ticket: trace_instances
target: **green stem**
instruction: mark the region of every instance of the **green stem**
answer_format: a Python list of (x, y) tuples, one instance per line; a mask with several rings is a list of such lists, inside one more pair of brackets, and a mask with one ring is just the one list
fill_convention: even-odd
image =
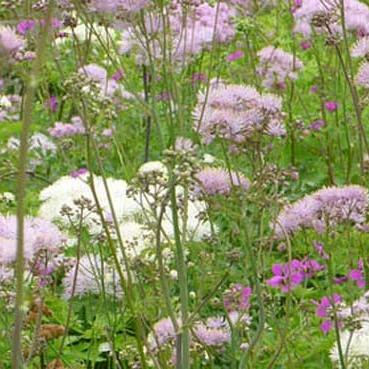
[(16, 261), (15, 269), (16, 285), (15, 318), (15, 322), (13, 334), (12, 355), (12, 369), (20, 369), (24, 367), (22, 355), (22, 338), (23, 320), (24, 316), (23, 312), (24, 296), (24, 244), (25, 236), (24, 232), (26, 185), (27, 179), (28, 147), (28, 143), (30, 128), (32, 121), (33, 106), (44, 59), (44, 54), (47, 42), (52, 15), (53, 1), (50, 2), (46, 16), (45, 27), (40, 31), (37, 44), (36, 58), (35, 58), (29, 80), (26, 83), (22, 119), (22, 127), (20, 141), (18, 171), (16, 186), (17, 209), (16, 213), (17, 221), (17, 238)]

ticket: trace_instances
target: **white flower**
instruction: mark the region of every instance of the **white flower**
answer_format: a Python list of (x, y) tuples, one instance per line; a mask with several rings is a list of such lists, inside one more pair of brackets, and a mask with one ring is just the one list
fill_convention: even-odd
[(15, 198), (14, 194), (13, 194), (9, 192), (2, 192), (4, 193), (0, 194), (0, 200), (6, 202), (11, 202), (15, 201)]
[(213, 155), (207, 154), (205, 153), (203, 156), (203, 162), (206, 164), (211, 164), (215, 162), (216, 160), (216, 159)]
[(154, 245), (153, 240), (153, 233), (148, 230), (142, 225), (136, 222), (132, 221), (124, 222), (119, 227), (122, 240), (124, 244), (125, 251), (128, 257), (133, 258), (140, 256), (143, 251), (149, 247)]
[(32, 150), (39, 150), (44, 156), (47, 152), (51, 153), (55, 153), (57, 148), (55, 144), (45, 135), (41, 133), (34, 133), (30, 139), (30, 144), (29, 149)]
[[(369, 360), (369, 322), (363, 320), (361, 328), (352, 332), (347, 330), (340, 333), (340, 339), (343, 353), (345, 354), (347, 351), (347, 360), (348, 364), (345, 368), (352, 369), (357, 367), (356, 365), (363, 359)], [(339, 365), (340, 360), (339, 357), (337, 342), (330, 352), (330, 357), (334, 364)]]
[[(74, 212), (73, 221), (79, 220), (80, 214), (80, 207), (75, 204), (75, 201), (84, 198), (90, 201), (92, 205), (95, 205), (95, 201), (87, 179), (89, 175), (85, 174), (76, 178), (69, 176), (65, 176), (60, 178), (50, 186), (42, 190), (39, 197), (42, 203), (38, 214), (45, 219), (62, 221), (64, 224), (68, 224), (68, 218), (61, 216), (61, 211), (64, 206), (69, 207)], [(128, 198), (126, 193), (127, 189), (127, 183), (123, 180), (119, 180), (111, 178), (107, 178), (107, 185), (112, 201), (113, 209), (119, 223), (126, 218), (132, 216), (140, 211), (139, 205), (135, 203), (133, 199)], [(112, 220), (112, 211), (102, 177), (94, 176), (94, 182), (97, 196), (100, 205), (105, 214), (106, 220)], [(100, 218), (96, 211), (89, 211), (85, 208), (84, 213), (85, 224), (93, 235), (102, 232), (102, 227), (100, 223)]]
[(167, 175), (167, 171), (168, 172), (166, 167), (162, 162), (158, 161), (151, 161), (144, 164), (139, 168), (138, 173), (140, 175), (145, 175), (153, 172), (162, 174), (165, 176)]
[(2, 96), (0, 99), (0, 107), (7, 108), (13, 107), (12, 106), (11, 101), (9, 100), (7, 96)]

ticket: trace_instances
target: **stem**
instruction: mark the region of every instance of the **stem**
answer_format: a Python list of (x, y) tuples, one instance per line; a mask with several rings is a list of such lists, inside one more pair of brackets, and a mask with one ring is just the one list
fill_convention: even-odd
[(16, 260), (15, 270), (16, 284), (15, 319), (12, 348), (12, 369), (23, 369), (22, 346), (23, 313), (24, 293), (24, 238), (25, 206), (28, 154), (28, 143), (30, 127), (32, 122), (32, 118), (33, 104), (43, 64), (45, 50), (47, 42), (52, 15), (53, 1), (51, 0), (48, 9), (46, 16), (45, 28), (40, 30), (38, 38), (36, 56), (32, 68), (29, 79), (26, 83), (22, 119), (22, 127), (20, 141), (18, 171), (16, 186), (17, 209), (16, 213), (17, 221), (17, 237)]
[(178, 217), (178, 211), (175, 187), (174, 185), (171, 192), (171, 206), (173, 222), (176, 253), (176, 258), (180, 291), (181, 315), (182, 323), (181, 340), (181, 354), (179, 364), (181, 369), (189, 369), (189, 329), (187, 325), (189, 305), (188, 298), (187, 274), (185, 258), (181, 241)]

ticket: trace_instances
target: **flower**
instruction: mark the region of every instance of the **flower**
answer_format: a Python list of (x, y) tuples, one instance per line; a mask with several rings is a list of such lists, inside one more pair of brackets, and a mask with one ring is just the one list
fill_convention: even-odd
[(17, 27), (17, 31), (19, 34), (24, 36), (25, 35), (35, 27), (36, 23), (34, 20), (30, 19), (26, 20), (24, 20), (18, 23)]
[(369, 64), (368, 62), (364, 62), (360, 67), (355, 79), (356, 84), (365, 88), (369, 88)]
[[(165, 345), (169, 343), (174, 341), (176, 337), (176, 332), (172, 321), (169, 317), (160, 320), (154, 324), (152, 334), (151, 332), (148, 339), (151, 349), (156, 350)], [(180, 325), (180, 321), (178, 319), (176, 324)]]
[(9, 27), (3, 27), (5, 26), (1, 27), (0, 28), (0, 54), (3, 53), (14, 53), (18, 51), (25, 46), (25, 43), (23, 39), (19, 37), (13, 29)]
[(303, 50), (307, 50), (311, 48), (311, 42), (309, 40), (305, 40), (301, 42), (300, 45), (301, 49)]
[(297, 72), (303, 68), (303, 63), (296, 57), (278, 48), (271, 46), (267, 46), (258, 52), (257, 54), (259, 58), (259, 64), (257, 68), (258, 73), (263, 77), (263, 86), (270, 88), (281, 86), (284, 86), (287, 79), (295, 80), (297, 77)]
[(122, 291), (119, 279), (112, 267), (108, 264), (103, 262), (99, 257), (91, 254), (82, 256), (80, 260), (74, 259), (74, 265), (66, 274), (63, 280), (64, 296), (67, 300), (73, 297), (81, 297), (87, 294), (100, 294), (102, 291), (101, 281), (104, 280), (104, 289), (105, 293), (119, 297), (122, 297)]
[(194, 117), (194, 130), (200, 134), (204, 143), (209, 144), (217, 137), (231, 141), (231, 143), (239, 144), (244, 142), (255, 134), (264, 134), (272, 136), (280, 136), (285, 134), (282, 112), (282, 101), (278, 96), (271, 94), (261, 94), (254, 88), (250, 86), (236, 85), (227, 85), (222, 82), (218, 82), (212, 81), (207, 95), (202, 92), (198, 93), (198, 102), (193, 113)]
[[(95, 201), (90, 187), (87, 181), (89, 176), (93, 175), (96, 193), (101, 207), (106, 216), (112, 213), (104, 182), (102, 178), (86, 172), (85, 174), (79, 173), (77, 177), (68, 176), (64, 176), (60, 178), (52, 184), (42, 190), (39, 196), (41, 203), (39, 211), (39, 215), (48, 220), (57, 220), (61, 222), (65, 225), (69, 225), (71, 221), (76, 222), (80, 219), (82, 208), (84, 208), (83, 215), (83, 219), (84, 223), (92, 234), (99, 234), (102, 230), (101, 220), (96, 211)], [(112, 178), (106, 178), (107, 184), (114, 207), (114, 211), (119, 222), (140, 212), (140, 206), (132, 199), (127, 197), (127, 184), (125, 181)], [(62, 210), (66, 208), (70, 209), (67, 217)], [(82, 206), (81, 201), (84, 205)]]
[(367, 57), (365, 56), (369, 55), (369, 37), (367, 36), (358, 40), (354, 45), (351, 50), (351, 56), (355, 58), (363, 57)]
[(139, 11), (145, 7), (150, 3), (150, 0), (92, 0), (89, 4), (90, 8), (95, 11), (98, 12), (115, 13), (121, 11), (131, 12), (134, 13)]
[[(24, 248), (24, 256), (27, 261), (31, 261), (35, 257), (42, 251), (49, 255), (49, 259), (52, 254), (56, 255), (59, 251), (65, 241), (65, 238), (56, 226), (49, 221), (39, 218), (33, 218), (26, 218), (24, 228), (25, 237)], [(4, 265), (8, 265), (16, 261), (17, 227), (17, 221), (15, 216), (6, 216), (0, 215), (0, 264)]]
[(312, 228), (321, 233), (325, 229), (327, 225), (332, 226), (342, 223), (352, 223), (358, 225), (364, 223), (367, 209), (368, 209), (368, 191), (363, 187), (355, 185), (350, 185), (342, 187), (332, 187), (324, 188), (310, 195), (306, 196), (292, 204), (287, 206), (280, 212), (274, 225), (275, 236), (279, 239), (284, 238), (285, 233), (290, 234), (294, 233), (303, 228)]
[[(319, 25), (314, 26), (312, 21), (315, 16), (325, 17), (330, 20), (329, 26), (330, 32), (342, 34), (342, 30), (341, 17), (332, 18), (331, 15), (340, 12), (340, 5), (333, 1), (309, 0), (303, 0), (301, 6), (295, 9), (293, 14), (295, 21), (295, 26), (294, 31), (301, 34), (305, 37), (311, 37), (313, 32), (313, 26), (316, 32), (327, 32), (326, 28)], [(352, 31), (364, 35), (369, 34), (369, 9), (367, 5), (357, 0), (347, 0), (344, 2), (345, 26), (347, 31)]]
[(334, 314), (333, 316), (334, 309), (337, 310), (342, 306), (343, 298), (338, 294), (334, 294), (331, 296), (323, 296), (319, 302), (314, 302), (316, 306), (316, 310), (315, 313), (318, 318), (323, 318), (323, 323), (322, 321), (321, 328), (322, 332), (326, 334), (333, 328), (334, 320)]
[[(368, 347), (369, 337), (369, 321), (363, 320), (360, 324), (359, 328), (354, 330), (348, 329), (340, 332), (340, 342), (342, 350), (345, 354), (345, 356), (347, 352), (347, 364), (346, 368), (351, 369), (360, 368), (363, 361), (369, 359), (369, 351)], [(334, 365), (339, 365), (340, 361), (340, 356), (338, 346), (336, 341), (330, 352), (330, 357)]]
[(327, 111), (331, 112), (335, 112), (338, 108), (338, 103), (334, 101), (328, 101), (324, 103), (324, 106)]
[(365, 288), (366, 283), (365, 279), (364, 270), (363, 260), (359, 260), (357, 268), (350, 271), (347, 276), (348, 278), (349, 279), (356, 282), (357, 287), (361, 288)]
[(46, 106), (51, 110), (49, 111), (53, 112), (53, 113), (57, 111), (58, 107), (58, 101), (56, 96), (50, 96), (50, 97), (46, 102)]
[(319, 120), (315, 120), (317, 121), (312, 122), (308, 128), (312, 131), (318, 131), (322, 129), (326, 124), (326, 122), (324, 120), (320, 119)]
[(226, 59), (228, 62), (232, 62), (242, 58), (244, 57), (244, 52), (240, 50), (238, 50), (230, 54), (226, 57)]
[(207, 346), (220, 347), (227, 343), (231, 342), (231, 337), (230, 328), (228, 323), (225, 319), (218, 317), (211, 317), (206, 320), (205, 324), (201, 322), (194, 325), (194, 334), (197, 340), (201, 343)]
[(80, 117), (76, 116), (71, 119), (71, 123), (69, 123), (55, 122), (54, 126), (48, 129), (49, 134), (53, 137), (58, 138), (70, 137), (78, 135), (83, 135), (86, 131), (82, 121)]
[(300, 261), (296, 260), (292, 260), (291, 263), (283, 264), (274, 264), (272, 267), (272, 271), (274, 276), (265, 282), (269, 285), (274, 288), (279, 288), (283, 292), (289, 292), (303, 282), (306, 277), (301, 269)]
[(224, 305), (227, 311), (231, 312), (232, 311), (241, 311), (248, 310), (250, 306), (250, 299), (252, 294), (252, 290), (250, 287), (244, 286), (240, 284), (235, 284), (231, 286), (230, 290), (225, 293), (223, 299)]
[(233, 171), (229, 172), (222, 168), (216, 168), (206, 167), (196, 174), (196, 178), (199, 184), (195, 189), (195, 192), (198, 194), (203, 193), (207, 195), (229, 195), (233, 187), (238, 187), (246, 191), (250, 186), (250, 182), (241, 174)]

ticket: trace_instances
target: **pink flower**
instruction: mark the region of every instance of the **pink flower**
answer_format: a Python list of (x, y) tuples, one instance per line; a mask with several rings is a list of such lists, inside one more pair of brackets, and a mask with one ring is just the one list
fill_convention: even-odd
[(35, 27), (36, 23), (34, 20), (30, 19), (28, 20), (24, 20), (17, 24), (17, 32), (22, 35), (25, 35)]
[(324, 103), (324, 106), (327, 111), (331, 112), (335, 112), (338, 108), (338, 103), (334, 101), (328, 101)]
[(229, 54), (226, 58), (226, 59), (228, 62), (232, 62), (242, 58), (244, 57), (244, 52), (240, 50), (238, 50), (233, 53)]
[(351, 280), (356, 282), (357, 287), (361, 288), (365, 288), (366, 283), (365, 280), (364, 270), (363, 261), (361, 260), (359, 260), (357, 269), (353, 269), (349, 272), (347, 277)]
[(333, 320), (334, 316), (333, 313), (335, 308), (337, 310), (338, 307), (343, 301), (342, 297), (338, 294), (333, 294), (331, 297), (325, 296), (321, 298), (320, 302), (315, 302), (316, 308), (315, 313), (317, 317), (323, 318), (323, 322), (320, 327), (324, 334), (329, 332), (333, 327)]
[(114, 72), (111, 78), (115, 81), (117, 81), (121, 80), (124, 75), (124, 73), (122, 69), (118, 69), (118, 70)]
[(312, 131), (318, 131), (322, 129), (326, 124), (324, 120), (320, 119), (318, 120), (317, 120), (310, 124), (310, 126), (308, 128)]
[(226, 292), (223, 299), (224, 305), (227, 311), (234, 311), (247, 310), (250, 306), (250, 300), (252, 292), (252, 288), (244, 286), (240, 284), (236, 284), (231, 287), (229, 291)]
[(291, 263), (281, 264), (274, 264), (272, 267), (272, 271), (274, 276), (265, 282), (269, 285), (274, 288), (279, 288), (283, 292), (289, 292), (303, 282), (305, 278), (304, 274), (301, 270), (301, 265), (300, 261), (296, 260), (292, 260)]
[(2, 52), (9, 53), (14, 53), (24, 47), (25, 43), (23, 39), (19, 37), (13, 29), (9, 27), (0, 27), (0, 55)]
[(88, 173), (88, 169), (83, 167), (84, 168), (81, 168), (77, 170), (71, 172), (70, 175), (72, 178), (76, 178), (81, 176), (87, 173)]
[(53, 113), (57, 111), (58, 107), (58, 103), (57, 98), (56, 96), (49, 96), (51, 97), (47, 100), (46, 105)]
[(301, 49), (303, 50), (307, 50), (311, 48), (311, 42), (309, 40), (305, 40), (301, 42), (300, 45)]

